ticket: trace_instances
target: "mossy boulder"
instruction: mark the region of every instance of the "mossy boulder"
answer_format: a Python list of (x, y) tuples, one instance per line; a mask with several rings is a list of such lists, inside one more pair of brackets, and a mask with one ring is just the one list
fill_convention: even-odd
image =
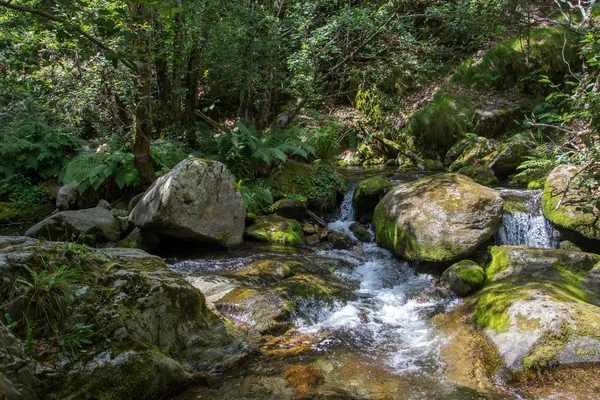
[(490, 167), (478, 165), (470, 165), (461, 168), (458, 173), (469, 177), (481, 185), (490, 186), (499, 182), (495, 175), (493, 170)]
[[(0, 283), (0, 304), (9, 305), (2, 312), (2, 320), (21, 321), (23, 312), (36, 326), (30, 333), (37, 344), (33, 349), (29, 349), (27, 362), (35, 365), (32, 371), (37, 382), (34, 390), (41, 399), (124, 399), (157, 398), (184, 381), (192, 374), (211, 367), (243, 351), (242, 334), (224, 324), (207, 306), (202, 293), (193, 287), (178, 274), (168, 269), (163, 260), (136, 249), (110, 249), (98, 250), (70, 243), (42, 242), (28, 238), (16, 237), (0, 237), (0, 273), (4, 278)], [(35, 275), (42, 276), (47, 273), (55, 274), (53, 283), (67, 289), (70, 297), (69, 307), (63, 311), (59, 328), (59, 336), (66, 340), (68, 332), (78, 332), (85, 341), (76, 346), (58, 348), (55, 341), (57, 325), (50, 326), (48, 320), (53, 321), (58, 317), (55, 310), (47, 316), (38, 314), (35, 307), (19, 308), (31, 296), (18, 279), (31, 281)], [(6, 347), (26, 346), (29, 330), (22, 320), (12, 331), (18, 343), (1, 340), (0, 353), (6, 352)], [(79, 272), (67, 281), (58, 273), (62, 267)]]
[(97, 244), (116, 241), (121, 239), (127, 226), (120, 219), (115, 217), (111, 211), (99, 203), (98, 207), (81, 210), (71, 211), (64, 211), (53, 215), (31, 227), (24, 235), (29, 237), (54, 241), (62, 241), (69, 240), (89, 244)]
[(478, 324), (495, 347), (509, 370), (538, 369), (564, 364), (600, 362), (600, 311), (597, 288), (600, 287), (600, 256), (588, 253), (517, 246), (500, 246), (490, 248), (491, 261), (486, 268), (487, 282), (477, 302), (475, 316)]
[(442, 161), (438, 160), (428, 159), (426, 159), (419, 163), (419, 167), (423, 170), (429, 172), (439, 172), (444, 170), (444, 166)]
[(280, 200), (273, 204), (272, 209), (276, 214), (285, 218), (293, 219), (297, 220), (301, 222), (306, 218), (308, 210), (306, 204), (300, 200), (288, 198)]
[(579, 175), (579, 169), (574, 166), (563, 165), (558, 167), (551, 172), (546, 181), (546, 185), (542, 199), (542, 204), (544, 216), (555, 225), (574, 231), (588, 238), (600, 240), (600, 206), (597, 198), (585, 188)]
[(390, 184), (390, 180), (377, 176), (365, 180), (359, 183), (356, 188), (353, 195), (353, 205), (355, 212), (355, 219), (364, 222), (369, 222), (372, 218), (373, 211), (376, 206), (383, 197)]
[(245, 230), (245, 237), (250, 240), (288, 245), (303, 245), (304, 243), (302, 227), (298, 221), (281, 217), (277, 215), (271, 215), (258, 219)]
[(155, 252), (159, 245), (159, 238), (154, 232), (141, 229), (136, 227), (127, 237), (118, 243), (115, 247), (122, 248), (136, 248), (144, 251), (150, 253)]
[(192, 242), (215, 244), (222, 247), (233, 247), (241, 244), (245, 225), (245, 206), (242, 197), (225, 165), (220, 162), (195, 158), (187, 158), (179, 163), (169, 172), (156, 180), (139, 201), (129, 216), (136, 226), (161, 234)]
[(482, 288), (485, 280), (485, 272), (481, 266), (474, 262), (469, 260), (464, 260), (452, 265), (452, 266), (445, 270), (441, 277), (441, 281), (445, 284), (455, 293), (460, 296), (466, 296)]
[(467, 177), (459, 174), (438, 174), (413, 182), (400, 184), (389, 191), (375, 209), (373, 221), (378, 244), (405, 259), (436, 262), (453, 261), (466, 257), (495, 234), (501, 225), (503, 201), (498, 192), (478, 184)]
[(371, 242), (372, 238), (371, 239), (371, 235), (365, 226), (359, 223), (356, 222), (351, 224), (349, 228), (350, 230), (359, 241), (366, 243)]
[[(493, 146), (489, 139), (481, 137), (477, 137), (473, 140), (468, 140), (460, 153), (451, 164), (449, 167), (449, 171), (458, 171), (465, 166), (469, 166), (474, 164), (489, 154), (494, 150)], [(461, 145), (460, 143), (450, 149), (446, 156), (446, 161), (449, 161), (453, 156), (452, 152), (458, 152)]]
[(337, 206), (345, 189), (345, 181), (332, 167), (324, 163), (321, 165), (312, 165), (289, 160), (277, 170), (274, 175), (274, 179), (277, 185), (277, 191), (276, 196), (283, 197), (294, 195), (306, 200), (308, 208), (320, 213), (332, 212)]
[(329, 244), (331, 248), (336, 249), (347, 250), (352, 249), (354, 244), (352, 238), (347, 234), (340, 232), (333, 231), (327, 235), (327, 239)]
[(54, 207), (48, 204), (30, 204), (22, 205), (11, 202), (0, 202), (0, 225), (5, 224), (27, 222), (38, 222), (49, 216), (54, 211)]
[(535, 143), (527, 140), (515, 140), (517, 141), (508, 142), (503, 144), (497, 149), (482, 159), (483, 164), (491, 168), (499, 179), (503, 179), (516, 172), (519, 166), (530, 157), (534, 155), (536, 147)]

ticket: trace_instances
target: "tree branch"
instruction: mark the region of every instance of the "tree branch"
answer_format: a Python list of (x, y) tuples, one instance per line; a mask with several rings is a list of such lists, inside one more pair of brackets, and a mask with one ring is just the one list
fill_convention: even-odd
[(47, 20), (62, 24), (65, 28), (74, 32), (84, 37), (98, 47), (105, 51), (113, 53), (123, 64), (133, 71), (137, 71), (137, 67), (135, 63), (128, 59), (94, 37), (76, 25), (66, 23), (61, 19), (50, 13), (37, 9), (14, 4), (9, 1), (0, 1), (0, 6), (15, 11), (23, 12), (38, 16)]

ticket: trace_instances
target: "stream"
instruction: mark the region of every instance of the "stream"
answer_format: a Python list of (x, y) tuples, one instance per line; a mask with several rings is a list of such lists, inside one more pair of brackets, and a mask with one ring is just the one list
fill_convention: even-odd
[[(190, 255), (167, 258), (170, 267), (190, 279), (213, 277), (236, 271), (257, 260), (295, 257), (300, 260), (327, 259), (339, 266), (335, 273), (340, 279), (356, 282), (356, 299), (349, 302), (320, 307), (309, 301), (294, 317), (294, 329), (283, 337), (266, 340), (261, 344), (262, 355), (249, 357), (223, 373), (211, 374), (170, 398), (183, 400), (192, 399), (281, 399), (304, 398), (351, 399), (494, 399), (520, 396), (503, 390), (474, 388), (448, 372), (451, 361), (444, 350), (454, 338), (433, 322), (434, 316), (450, 312), (464, 302), (439, 287), (436, 276), (417, 272), (417, 264), (399, 261), (389, 252), (371, 242), (353, 250), (318, 250), (277, 246), (252, 245), (231, 251), (217, 251), (199, 256)], [(539, 199), (542, 192), (508, 189), (502, 191), (503, 197), (517, 198), (523, 205), (520, 212), (505, 215), (502, 228), (495, 239), (498, 244), (523, 245), (553, 248), (552, 229), (541, 214)], [(352, 195), (355, 184), (345, 196), (338, 220), (329, 224), (329, 229), (351, 234), (349, 227), (353, 220)], [(308, 382), (305, 386), (290, 385), (290, 371)], [(416, 176), (393, 177), (393, 182), (416, 178)]]

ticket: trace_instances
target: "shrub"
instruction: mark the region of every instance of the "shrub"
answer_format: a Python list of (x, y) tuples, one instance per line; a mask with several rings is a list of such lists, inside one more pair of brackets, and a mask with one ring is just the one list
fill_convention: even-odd
[(0, 179), (0, 198), (5, 197), (19, 207), (23, 207), (27, 205), (44, 203), (48, 199), (48, 195), (41, 186), (33, 184), (29, 178), (19, 174), (3, 179)]
[(150, 148), (149, 154), (157, 168), (158, 168), (157, 175), (160, 176), (168, 172), (176, 165), (188, 156), (191, 152), (190, 150), (169, 142), (164, 142), (164, 143), (153, 145)]

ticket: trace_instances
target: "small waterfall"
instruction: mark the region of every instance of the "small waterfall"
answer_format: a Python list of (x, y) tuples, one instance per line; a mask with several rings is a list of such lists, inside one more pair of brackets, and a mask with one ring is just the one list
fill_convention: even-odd
[(353, 183), (348, 189), (344, 196), (341, 206), (341, 210), (340, 214), (339, 219), (329, 224), (328, 223), (328, 228), (332, 230), (339, 231), (354, 236), (351, 232), (349, 227), (354, 221), (354, 217), (355, 213), (354, 208), (352, 203), (353, 199), (354, 192), (357, 185)]
[(512, 212), (505, 212), (503, 218), (503, 224), (498, 234), (497, 239), (498, 243), (502, 245), (520, 245), (543, 248), (556, 248), (557, 244), (553, 236), (553, 228), (543, 215), (541, 205), (541, 199), (542, 191), (522, 190), (507, 189), (500, 192), (505, 201), (505, 209), (509, 209)]

